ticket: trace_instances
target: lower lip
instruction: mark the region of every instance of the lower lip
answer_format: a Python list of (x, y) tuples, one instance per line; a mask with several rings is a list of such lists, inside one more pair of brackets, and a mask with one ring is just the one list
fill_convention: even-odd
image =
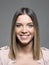
[(19, 37), (23, 40), (26, 40), (29, 36), (21, 36)]

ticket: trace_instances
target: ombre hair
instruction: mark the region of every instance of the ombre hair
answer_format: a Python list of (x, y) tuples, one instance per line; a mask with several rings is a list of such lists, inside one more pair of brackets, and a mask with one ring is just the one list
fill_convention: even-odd
[(12, 22), (11, 35), (11, 42), (9, 54), (9, 58), (14, 59), (16, 59), (17, 51), (17, 41), (15, 33), (15, 26), (17, 19), (20, 15), (27, 14), (32, 20), (35, 28), (35, 32), (33, 42), (34, 40), (33, 47), (33, 59), (37, 60), (40, 59), (40, 40), (39, 31), (39, 27), (37, 17), (35, 13), (32, 9), (27, 8), (23, 7), (25, 8), (18, 9), (14, 15), (13, 18)]

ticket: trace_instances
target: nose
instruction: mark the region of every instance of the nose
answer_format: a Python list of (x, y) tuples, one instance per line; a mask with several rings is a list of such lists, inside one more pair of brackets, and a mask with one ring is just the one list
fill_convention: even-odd
[(27, 28), (25, 27), (23, 27), (22, 32), (23, 34), (27, 33)]

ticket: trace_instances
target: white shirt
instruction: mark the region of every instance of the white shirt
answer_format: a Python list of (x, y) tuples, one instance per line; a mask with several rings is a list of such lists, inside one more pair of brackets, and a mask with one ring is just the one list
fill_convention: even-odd
[[(12, 60), (8, 58), (8, 54), (10, 49), (9, 48), (8, 46), (3, 46), (5, 47), (1, 47), (0, 50), (0, 65), (12, 65), (15, 61), (16, 60)], [(43, 55), (43, 58), (39, 60), (36, 61), (41, 65), (49, 65), (49, 49), (45, 48), (46, 47), (41, 47)]]

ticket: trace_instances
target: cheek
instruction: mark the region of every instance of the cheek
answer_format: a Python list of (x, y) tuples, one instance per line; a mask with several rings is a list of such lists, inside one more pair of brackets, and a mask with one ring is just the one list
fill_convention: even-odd
[(33, 36), (35, 32), (35, 29), (33, 27), (31, 30), (30, 28), (30, 32)]
[(15, 34), (19, 34), (20, 33), (20, 29), (16, 28), (15, 29)]

